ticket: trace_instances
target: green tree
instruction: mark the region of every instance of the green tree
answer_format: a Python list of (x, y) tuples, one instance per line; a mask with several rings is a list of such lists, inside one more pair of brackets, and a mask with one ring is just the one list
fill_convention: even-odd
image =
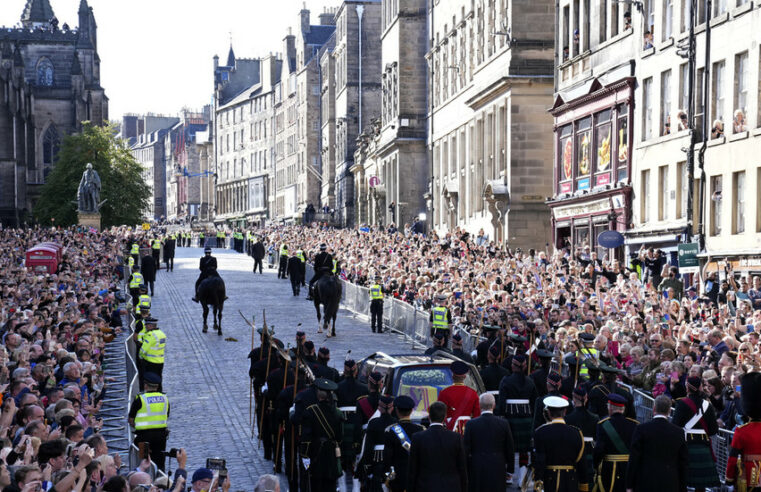
[(112, 126), (99, 127), (85, 121), (81, 133), (70, 135), (64, 138), (57, 162), (41, 191), (41, 195), (34, 209), (35, 217), (40, 224), (52, 224), (51, 219), (55, 219), (55, 225), (65, 226), (76, 224), (78, 220), (76, 198), (79, 183), (87, 163), (91, 163), (99, 175), (102, 183), (101, 201), (106, 200), (100, 209), (102, 227), (109, 227), (115, 225), (134, 225), (142, 222), (142, 212), (149, 207), (150, 189), (141, 176), (142, 167), (134, 158), (124, 142), (115, 138)]

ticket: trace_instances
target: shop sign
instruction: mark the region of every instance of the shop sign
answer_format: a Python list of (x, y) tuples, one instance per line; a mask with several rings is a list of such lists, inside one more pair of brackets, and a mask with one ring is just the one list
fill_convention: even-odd
[(560, 183), (560, 193), (570, 193), (572, 190), (572, 183), (570, 182), (563, 182), (565, 183)]
[(589, 189), (590, 187), (590, 178), (582, 178), (584, 179), (579, 179), (577, 183), (577, 188), (578, 190), (582, 190)]
[(697, 256), (699, 251), (699, 247), (698, 243), (687, 243), (678, 245), (678, 262), (680, 273), (699, 273), (699, 260)]
[(606, 185), (610, 183), (611, 177), (610, 173), (607, 173), (596, 176), (596, 186)]

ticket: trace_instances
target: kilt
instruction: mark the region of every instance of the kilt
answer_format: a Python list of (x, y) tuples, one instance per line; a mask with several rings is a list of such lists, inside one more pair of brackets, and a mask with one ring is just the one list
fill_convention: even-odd
[(710, 441), (704, 435), (704, 439), (688, 439), (687, 442), (689, 463), (688, 463), (687, 486), (697, 488), (717, 487), (721, 485), (710, 445)]
[(530, 417), (508, 417), (507, 419), (510, 426), (515, 448), (515, 452), (524, 453), (531, 451), (531, 442), (533, 431), (533, 418), (529, 416)]

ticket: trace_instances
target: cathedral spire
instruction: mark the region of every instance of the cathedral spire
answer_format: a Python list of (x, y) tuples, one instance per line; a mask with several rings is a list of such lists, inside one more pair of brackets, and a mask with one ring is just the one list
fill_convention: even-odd
[(89, 13), (89, 6), (87, 0), (80, 0), (80, 3), (78, 11), (80, 13)]
[(230, 67), (235, 67), (236, 62), (235, 61), (235, 57), (232, 45), (232, 42), (231, 42), (227, 60), (227, 66)]
[(36, 27), (39, 25), (47, 25), (55, 15), (50, 4), (49, 0), (27, 0), (21, 18), (22, 25), (26, 28), (31, 28)]

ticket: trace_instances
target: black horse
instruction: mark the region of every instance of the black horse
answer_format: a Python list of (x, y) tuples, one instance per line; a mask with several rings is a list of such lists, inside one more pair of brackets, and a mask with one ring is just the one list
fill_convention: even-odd
[[(313, 298), (318, 320), (318, 333), (322, 333), (324, 329), (327, 333), (327, 337), (336, 336), (335, 327), (336, 317), (342, 294), (342, 287), (335, 275), (327, 275), (320, 278), (315, 284), (313, 288)], [(324, 307), (324, 318), (322, 315), (320, 308), (321, 303)], [(329, 330), (328, 324), (332, 321), (332, 330)], [(320, 325), (321, 318), (324, 322)]]
[(208, 332), (207, 319), (209, 312), (209, 304), (213, 309), (213, 329), (218, 331), (218, 335), (222, 335), (222, 331), (221, 324), (223, 308), (226, 297), (226, 291), (225, 284), (215, 268), (212, 267), (206, 270), (207, 277), (200, 284), (198, 290), (198, 298), (203, 308), (203, 333)]

